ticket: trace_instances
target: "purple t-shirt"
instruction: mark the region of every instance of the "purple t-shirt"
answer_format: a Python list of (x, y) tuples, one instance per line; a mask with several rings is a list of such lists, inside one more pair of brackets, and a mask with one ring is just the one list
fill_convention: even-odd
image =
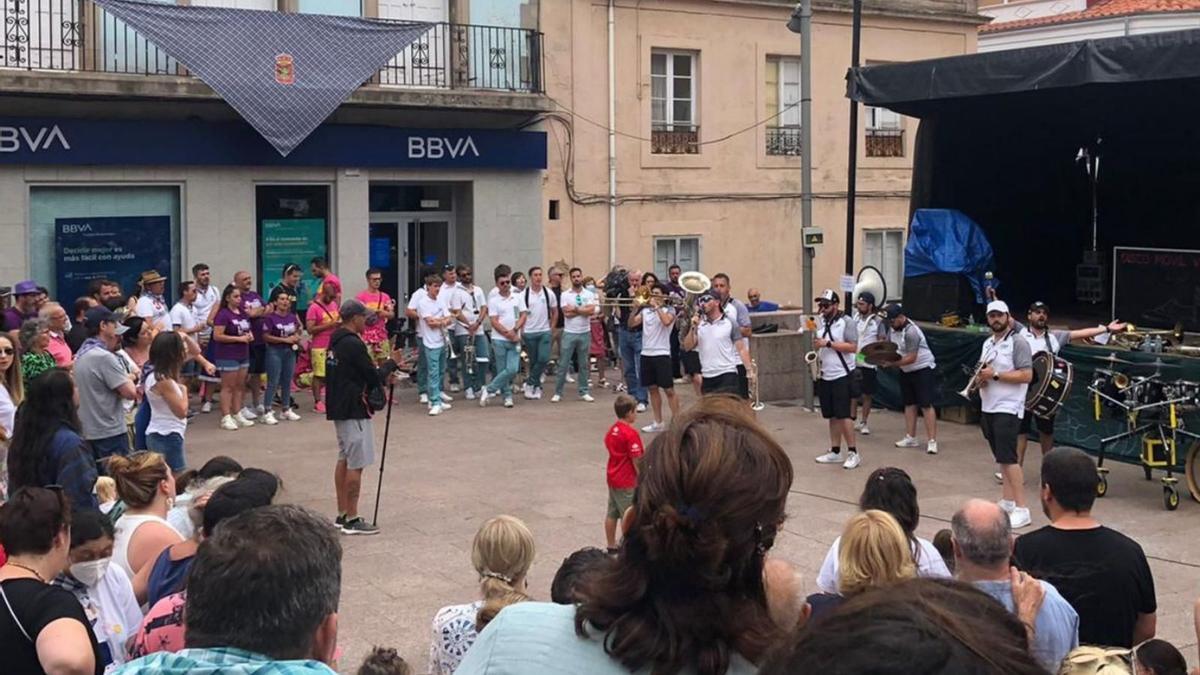
[[(214, 319), (213, 326), (225, 326), (224, 335), (233, 337), (251, 334), (251, 321), (241, 313), (235, 313), (226, 307), (219, 310)], [(218, 341), (214, 338), (213, 343), (213, 355), (215, 359), (243, 361), (249, 359), (249, 345), (245, 343), (230, 343)]]
[[(282, 314), (272, 313), (264, 316), (262, 328), (264, 334), (280, 338), (285, 338), (293, 336), (299, 331), (301, 325), (298, 316), (294, 313)], [(268, 347), (281, 348), (291, 348), (288, 344), (268, 343)]]
[(17, 307), (10, 307), (4, 311), (4, 322), (6, 330), (19, 330), (25, 320), (32, 319), (38, 317), (36, 312), (29, 315), (23, 315)]
[[(254, 291), (243, 291), (241, 295), (240, 308), (244, 314), (249, 314), (249, 310), (256, 310), (265, 306), (263, 299), (259, 294)], [(254, 337), (253, 345), (263, 344), (262, 332), (263, 328), (263, 317), (250, 319), (252, 333)]]

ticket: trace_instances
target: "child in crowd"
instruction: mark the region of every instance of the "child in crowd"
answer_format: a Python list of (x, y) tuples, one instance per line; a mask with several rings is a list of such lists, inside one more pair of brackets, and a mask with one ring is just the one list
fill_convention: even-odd
[(609, 498), (604, 528), (609, 551), (616, 551), (616, 531), (618, 522), (632, 504), (644, 446), (635, 425), (637, 418), (637, 401), (627, 394), (620, 394), (615, 398), (614, 409), (617, 419), (605, 435), (605, 444), (609, 454), (607, 469), (607, 479)]
[(357, 671), (358, 675), (410, 675), (411, 669), (394, 648), (374, 647), (371, 652), (367, 655)]
[(107, 476), (99, 476), (95, 484), (94, 489), (99, 504), (99, 508), (103, 513), (108, 514), (118, 499), (115, 480), (111, 477)]

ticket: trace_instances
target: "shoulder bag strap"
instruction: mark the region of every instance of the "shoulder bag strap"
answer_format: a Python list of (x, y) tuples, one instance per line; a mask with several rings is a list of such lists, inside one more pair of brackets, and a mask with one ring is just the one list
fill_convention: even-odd
[[(850, 375), (850, 370), (841, 352), (831, 346), (829, 347), (837, 356), (847, 375)], [(832, 322), (826, 321), (825, 324), (825, 332), (824, 337), (832, 342), (832, 337), (831, 332)], [(843, 314), (838, 316), (838, 320), (844, 320), (845, 315)]]
[(0, 585), (0, 600), (2, 598), (9, 614), (20, 631), (30, 643), (36, 644), (32, 637), (28, 633), (20, 621), (10, 603), (5, 592), (4, 591), (2, 585)]

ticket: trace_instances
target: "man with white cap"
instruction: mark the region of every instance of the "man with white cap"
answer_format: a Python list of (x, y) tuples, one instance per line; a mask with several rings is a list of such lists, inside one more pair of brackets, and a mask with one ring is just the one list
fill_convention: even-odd
[(981, 397), (981, 428), (1004, 478), (999, 506), (1008, 513), (1013, 529), (1028, 526), (1031, 521), (1029, 509), (1025, 505), (1022, 470), (1017, 458), (1017, 438), (1020, 432), (1027, 388), (1032, 378), (1032, 354), (1029, 343), (1010, 328), (1009, 308), (1004, 301), (995, 300), (987, 304), (987, 321), (993, 335), (982, 344), (979, 370), (975, 377)]
[[(857, 325), (840, 311), (840, 299), (837, 293), (831, 289), (825, 289), (823, 293), (815, 299), (820, 313), (813, 342), (820, 364), (820, 378), (816, 383), (816, 391), (819, 399), (822, 416), (828, 421), (831, 450), (815, 459), (819, 463), (826, 464), (841, 463), (845, 469), (854, 469), (860, 464), (850, 412), (851, 408), (851, 381), (854, 374), (857, 345)], [(840, 454), (840, 446), (844, 439), (848, 452), (845, 458)]]

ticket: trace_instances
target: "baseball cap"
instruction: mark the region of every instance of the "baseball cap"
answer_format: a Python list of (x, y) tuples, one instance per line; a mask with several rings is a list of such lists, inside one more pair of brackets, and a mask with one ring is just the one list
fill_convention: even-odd
[(89, 309), (85, 314), (85, 324), (90, 328), (98, 328), (103, 322), (111, 322), (116, 324), (116, 335), (124, 334), (129, 328), (119, 321), (112, 311), (101, 305)]
[(11, 287), (7, 286), (0, 286), (0, 297), (6, 297), (11, 296), (12, 292)]
[(1041, 311), (1049, 311), (1049, 307), (1045, 302), (1039, 301), (1035, 301), (1028, 307), (1028, 312)]
[(35, 294), (39, 293), (38, 284), (32, 280), (26, 280), (16, 283), (12, 290), (12, 295), (17, 296)]
[(994, 300), (989, 302), (986, 308), (986, 313), (991, 314), (989, 313), (998, 312), (1008, 314), (1009, 312), (1009, 308), (1005, 301), (999, 300)]
[(838, 303), (841, 302), (838, 295), (833, 289), (826, 289), (814, 300), (819, 303), (823, 302)]
[(858, 295), (858, 300), (866, 302), (871, 305), (876, 305), (876, 299), (874, 294), (869, 291), (864, 291)]
[(358, 316), (366, 316), (368, 326), (378, 322), (378, 315), (373, 311), (367, 308), (364, 304), (354, 299), (350, 299), (343, 302), (339, 310), (340, 316), (343, 322)]
[(886, 319), (891, 320), (903, 315), (903, 310), (901, 305), (897, 303), (890, 303), (883, 308), (883, 312)]

